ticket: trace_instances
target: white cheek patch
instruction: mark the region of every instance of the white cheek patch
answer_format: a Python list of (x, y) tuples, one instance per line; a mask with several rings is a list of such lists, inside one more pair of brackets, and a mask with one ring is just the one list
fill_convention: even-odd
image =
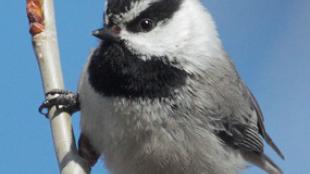
[[(159, 57), (166, 57), (172, 61), (176, 60), (181, 63), (182, 68), (188, 72), (193, 72), (202, 69), (206, 69), (214, 59), (218, 59), (226, 56), (223, 50), (221, 42), (218, 37), (215, 25), (211, 16), (200, 3), (199, 0), (184, 0), (178, 11), (175, 12), (173, 16), (165, 21), (159, 22), (155, 28), (149, 32), (141, 32), (135, 33), (127, 31), (125, 26), (121, 26), (122, 30), (119, 36), (124, 40), (127, 47), (131, 52), (138, 55), (142, 60), (147, 60), (154, 56)], [(145, 2), (154, 2), (154, 1), (149, 0), (145, 1), (144, 7), (136, 4), (135, 8), (137, 11), (148, 8), (149, 4)], [(135, 15), (132, 11), (132, 17), (139, 14), (138, 11)], [(130, 19), (129, 15), (126, 16)]]
[(159, 22), (153, 30), (149, 32), (145, 32), (134, 33), (123, 30), (120, 35), (122, 39), (126, 40), (129, 48), (138, 52), (144, 55), (165, 56), (169, 55), (173, 56), (179, 49), (183, 49), (189, 41), (191, 37), (191, 31), (190, 27), (192, 26), (190, 20), (191, 22), (190, 16), (186, 9), (186, 4), (180, 6), (180, 10), (176, 12), (172, 18), (165, 21)]
[(160, 56), (167, 55), (171, 53), (175, 53), (178, 49), (182, 48), (186, 44), (188, 39), (190, 38), (190, 34), (187, 29), (186, 25), (181, 25), (177, 22), (170, 21), (170, 22), (166, 24), (160, 22), (155, 29), (150, 32), (146, 33), (140, 32), (142, 33), (132, 33), (125, 30), (121, 33), (121, 38), (127, 41), (128, 46), (135, 50), (139, 51), (141, 54), (148, 55)]
[(209, 65), (205, 62), (217, 57), (222, 57), (225, 53), (222, 48), (221, 42), (218, 38), (218, 35), (212, 18), (198, 0), (184, 0), (184, 1), (179, 10), (169, 19), (165, 22), (160, 22), (152, 31), (135, 33), (129, 32), (125, 29), (120, 33), (120, 37), (126, 41), (126, 44), (131, 51), (141, 55), (146, 55), (146, 58), (153, 56), (165, 56), (172, 60), (176, 59), (182, 62), (189, 62), (196, 66), (202, 66)]

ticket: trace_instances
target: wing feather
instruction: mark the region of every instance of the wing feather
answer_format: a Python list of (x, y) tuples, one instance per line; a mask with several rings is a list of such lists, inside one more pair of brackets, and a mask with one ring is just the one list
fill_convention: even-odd
[(264, 121), (263, 115), (261, 110), (254, 96), (249, 89), (245, 88), (247, 89), (247, 94), (250, 100), (250, 105), (251, 109), (255, 111), (257, 116), (257, 124), (250, 124), (229, 120), (225, 120), (227, 121), (221, 120), (223, 125), (224, 129), (215, 130), (215, 133), (227, 144), (231, 146), (244, 152), (253, 152), (262, 155), (264, 150), (264, 146), (263, 139), (269, 144), (280, 157), (284, 159), (284, 156), (280, 150), (275, 144), (266, 131), (263, 123)]

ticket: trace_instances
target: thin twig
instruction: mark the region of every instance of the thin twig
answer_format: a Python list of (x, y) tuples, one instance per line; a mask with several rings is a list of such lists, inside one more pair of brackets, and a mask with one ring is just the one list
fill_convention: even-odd
[[(47, 92), (53, 89), (64, 89), (64, 86), (61, 69), (59, 52), (56, 29), (55, 22), (53, 0), (27, 0), (27, 14), (30, 25), (30, 32), (32, 36), (33, 47), (35, 51), (41, 74), (44, 91)], [(71, 124), (71, 116), (66, 113), (57, 111), (56, 108), (52, 108), (49, 114), (51, 128), (55, 149), (60, 171), (61, 174), (88, 174), (90, 169), (82, 159), (78, 156)]]

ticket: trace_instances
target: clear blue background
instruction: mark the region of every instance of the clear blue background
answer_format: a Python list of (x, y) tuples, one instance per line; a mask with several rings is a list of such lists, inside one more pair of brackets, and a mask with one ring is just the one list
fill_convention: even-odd
[[(220, 34), (226, 49), (235, 62), (242, 77), (255, 94), (265, 114), (267, 129), (286, 156), (286, 160), (282, 161), (267, 147), (266, 152), (282, 167), (286, 174), (310, 174), (310, 130), (309, 126), (310, 118), (309, 100), (310, 96), (310, 42), (310, 0), (257, 0), (253, 1), (245, 0), (204, 0), (217, 22)], [(38, 69), (32, 49), (25, 12), (25, 0), (7, 0), (0, 3), (0, 49), (1, 57), (0, 80), (1, 97), (0, 102), (0, 173), (19, 174), (56, 174), (58, 170), (51, 139), (49, 124), (47, 120), (37, 113), (37, 108), (43, 99), (43, 94)], [(67, 89), (75, 90), (82, 67), (91, 48), (96, 47), (98, 41), (89, 35), (92, 30), (102, 25), (103, 0), (81, 1), (68, 0), (64, 1), (56, 1), (56, 8), (58, 31), (63, 69)], [(105, 171), (99, 162), (92, 173), (99, 174)], [(253, 167), (244, 173), (251, 174), (264, 173)], [(78, 131), (78, 115), (74, 115), (74, 124), (77, 133)]]

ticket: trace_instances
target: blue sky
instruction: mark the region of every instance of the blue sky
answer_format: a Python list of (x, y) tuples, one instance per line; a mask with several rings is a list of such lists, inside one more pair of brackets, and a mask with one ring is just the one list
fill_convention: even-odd
[[(264, 112), (267, 129), (275, 141), (283, 151), (287, 159), (283, 162), (267, 147), (266, 152), (282, 167), (285, 173), (306, 174), (310, 172), (310, 161), (307, 157), (310, 153), (310, 129), (308, 125), (310, 121), (309, 99), (310, 95), (310, 42), (310, 0), (283, 0), (279, 1), (261, 0), (252, 1), (244, 0), (204, 0), (215, 19), (222, 39), (227, 51), (234, 61), (242, 77), (256, 96)], [(0, 72), (1, 85), (0, 116), (0, 169), (3, 173), (18, 174), (23, 173), (28, 174), (54, 174), (58, 172), (48, 121), (38, 114), (37, 108), (43, 99), (43, 95), (38, 68), (34, 56), (28, 31), (28, 26), (25, 11), (25, 1), (2, 1), (0, 8), (0, 17), (1, 21), (0, 34), (1, 67)], [(104, 0), (80, 1), (68, 0), (66, 1), (56, 1), (56, 7), (58, 31), (65, 83), (68, 89), (75, 90), (81, 70), (90, 49), (96, 46), (98, 41), (89, 35), (92, 30), (102, 25), (102, 15)], [(99, 162), (92, 173), (99, 174), (105, 171)], [(79, 116), (75, 115), (73, 119), (77, 136), (79, 129), (78, 124)], [(253, 167), (244, 173), (249, 174), (264, 173)]]

